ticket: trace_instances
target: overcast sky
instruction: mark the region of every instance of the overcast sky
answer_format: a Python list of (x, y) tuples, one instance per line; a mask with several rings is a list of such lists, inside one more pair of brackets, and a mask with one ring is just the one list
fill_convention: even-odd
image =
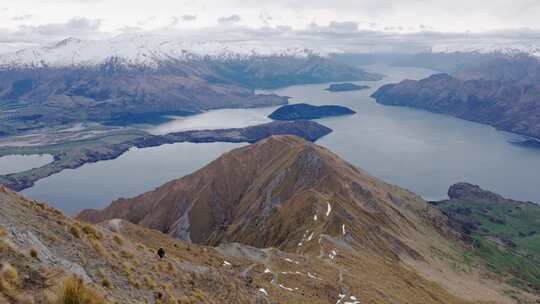
[(540, 28), (540, 0), (534, 0), (398, 0), (273, 0), (269, 1), (253, 0), (160, 0), (145, 1), (124, 0), (0, 0), (0, 40), (1, 48), (17, 48), (24, 45), (48, 42), (71, 36), (83, 38), (100, 38), (127, 32), (177, 30), (223, 29), (232, 27), (238, 29), (271, 32), (279, 32), (281, 36), (288, 32), (329, 32), (335, 35), (354, 33), (358, 35), (365, 33), (404, 33), (404, 39), (419, 33), (455, 34), (495, 32), (502, 36), (510, 34), (519, 38), (522, 33), (536, 36)]

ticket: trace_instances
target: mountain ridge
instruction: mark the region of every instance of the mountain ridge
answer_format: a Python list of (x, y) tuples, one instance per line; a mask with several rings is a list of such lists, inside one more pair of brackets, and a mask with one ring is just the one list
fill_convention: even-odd
[[(328, 150), (292, 136), (278, 136), (227, 153), (200, 170), (132, 200), (119, 200), (115, 205), (121, 207), (108, 214), (85, 213), (96, 225), (68, 217), (59, 211), (0, 187), (0, 299), (10, 302), (27, 297), (39, 303), (47, 296), (58, 296), (60, 284), (73, 273), (83, 279), (85, 285), (107, 301), (125, 303), (169, 302), (190, 303), (399, 303), (513, 303), (512, 296), (534, 304), (534, 296), (501, 282), (480, 264), (472, 270), (462, 268), (466, 246), (443, 214), (413, 193), (381, 181), (350, 165)], [(15, 269), (20, 275), (21, 281), (4, 276), (5, 269)], [(148, 229), (121, 219), (122, 217), (155, 229)]]
[(340, 256), (351, 254), (367, 257), (362, 264), (375, 257), (382, 258), (392, 265), (402, 265), (455, 294), (478, 302), (487, 301), (506, 303), (497, 292), (480, 282), (478, 278), (489, 278), (481, 263), (473, 271), (449, 267), (453, 263), (466, 265), (462, 258), (467, 246), (443, 213), (409, 191), (383, 182), (354, 167), (323, 147), (312, 144), (293, 136), (274, 136), (255, 144), (228, 152), (203, 168), (189, 175), (162, 185), (154, 190), (133, 198), (117, 200), (103, 210), (84, 210), (76, 217), (94, 223), (121, 218), (188, 242), (213, 246), (225, 246), (230, 243), (238, 243), (259, 248), (273, 248), (285, 252), (299, 254), (306, 258), (322, 259), (332, 264), (336, 263)]
[(241, 41), (199, 40), (180, 36), (176, 37), (156, 34), (124, 34), (109, 39), (93, 40), (84, 40), (73, 37), (48, 45), (22, 49), (11, 53), (0, 55), (0, 69), (15, 68), (26, 68), (93, 66), (99, 65), (113, 58), (118, 58), (122, 64), (134, 66), (157, 67), (161, 61), (166, 61), (173, 59), (180, 61), (219, 60), (238, 60), (253, 57), (284, 56), (303, 58), (310, 56), (325, 56), (325, 54), (301, 47), (282, 47)]
[[(378, 221), (380, 226), (391, 231), (397, 227), (413, 229), (414, 225), (398, 215), (387, 217), (394, 207), (382, 207), (375, 202), (374, 194), (363, 187), (376, 181), (364, 173), (344, 162), (328, 150), (292, 136), (273, 136), (254, 145), (228, 152), (204, 168), (185, 178), (173, 181), (157, 189), (155, 193), (142, 194), (139, 201), (121, 200), (114, 202), (111, 206), (112, 214), (96, 211), (82, 211), (78, 216), (83, 219), (93, 222), (100, 222), (108, 218), (119, 217), (180, 237), (199, 243), (218, 245), (225, 236), (227, 241), (237, 241), (258, 247), (296, 248), (301, 239), (285, 244), (279, 244), (279, 234), (288, 233), (286, 229), (277, 231), (275, 236), (269, 239), (259, 238), (261, 235), (250, 235), (247, 231), (265, 231), (260, 227), (280, 219), (281, 214), (298, 212), (276, 212), (281, 206), (291, 204), (291, 208), (311, 209), (310, 218), (318, 217), (321, 221), (332, 212), (332, 204), (324, 189), (328, 187), (340, 187), (335, 192), (348, 191), (341, 200), (347, 201), (355, 195), (365, 200), (361, 209), (356, 211), (364, 214), (363, 218), (369, 227), (371, 221)], [(225, 214), (215, 214), (214, 223), (207, 227), (186, 226), (187, 224), (198, 225), (204, 220), (198, 219), (211, 207), (222, 210)], [(217, 197), (214, 203), (212, 197), (206, 197), (199, 202), (198, 198), (182, 197), (188, 193), (197, 193), (201, 191)], [(175, 204), (180, 200), (190, 201), (194, 199), (196, 203), (173, 207), (174, 212), (160, 204)], [(226, 234), (212, 235), (213, 231), (224, 223), (230, 227)], [(342, 232), (343, 218), (327, 227), (333, 231)], [(181, 220), (187, 210), (200, 212), (187, 220)], [(220, 185), (221, 181), (215, 178), (228, 174), (227, 183), (234, 181), (231, 185)], [(265, 218), (262, 223), (255, 223), (250, 219), (261, 215)], [(190, 184), (203, 185), (212, 185), (210, 189), (202, 188), (191, 188)], [(350, 176), (362, 176), (362, 184)], [(346, 179), (347, 188), (341, 188), (340, 183)], [(184, 194), (174, 194), (186, 186)], [(385, 208), (389, 208), (386, 213), (381, 211)], [(191, 234), (184, 234), (192, 228)], [(275, 197), (274, 190), (279, 194)], [(164, 221), (162, 217), (169, 218)]]
[[(273, 248), (259, 249), (236, 243), (224, 244), (218, 247), (198, 246), (173, 239), (159, 232), (116, 219), (93, 225), (72, 219), (43, 203), (27, 199), (0, 186), (0, 301), (7, 303), (62, 303), (64, 294), (63, 284), (73, 282), (73, 275), (83, 288), (74, 292), (89, 292), (93, 303), (209, 303), (321, 303), (358, 303), (365, 301), (376, 303), (386, 303), (398, 297), (412, 303), (469, 303), (415, 273), (409, 268), (396, 262), (385, 261), (382, 257), (354, 253), (332, 238), (325, 238), (325, 245), (331, 257), (314, 257), (285, 252)], [(160, 247), (165, 254), (162, 259), (157, 255)]]

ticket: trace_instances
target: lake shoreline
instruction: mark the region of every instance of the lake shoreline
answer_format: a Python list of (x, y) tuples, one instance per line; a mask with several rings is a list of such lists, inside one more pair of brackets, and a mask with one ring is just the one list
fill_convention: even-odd
[(0, 184), (5, 186), (15, 191), (20, 191), (31, 187), (39, 180), (60, 172), (66, 169), (76, 169), (88, 163), (93, 163), (105, 160), (112, 160), (117, 158), (133, 147), (139, 148), (154, 147), (169, 144), (185, 142), (194, 143), (209, 143), (216, 142), (239, 143), (252, 143), (274, 135), (295, 135), (313, 142), (330, 133), (331, 129), (315, 122), (308, 121), (276, 122), (269, 123), (243, 128), (220, 129), (214, 130), (199, 130), (179, 132), (162, 135), (154, 135), (148, 134), (141, 136), (133, 136), (123, 140), (119, 138), (112, 138), (113, 142), (99, 141), (94, 143), (80, 142), (79, 146), (74, 143), (67, 143), (75, 146), (70, 149), (61, 146), (56, 148), (48, 146), (21, 147), (13, 148), (13, 154), (9, 154), (10, 148), (0, 148), (0, 154), (8, 155), (25, 154), (38, 154), (48, 151), (53, 155), (54, 161), (38, 168), (10, 174), (0, 175)]

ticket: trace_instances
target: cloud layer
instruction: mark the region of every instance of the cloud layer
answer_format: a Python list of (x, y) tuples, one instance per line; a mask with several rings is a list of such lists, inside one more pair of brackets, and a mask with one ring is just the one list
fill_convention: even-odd
[(328, 48), (375, 51), (386, 50), (416, 51), (439, 45), (460, 43), (523, 44), (534, 45), (540, 36), (540, 3), (536, 0), (491, 0), (488, 6), (484, 1), (456, 0), (452, 1), (434, 0), (335, 0), (330, 2), (325, 0), (300, 1), (296, 0), (277, 0), (264, 2), (252, 0), (201, 0), (196, 2), (184, 0), (155, 0), (151, 2), (120, 0), (0, 0), (0, 17), (4, 21), (0, 27), (0, 52), (10, 51), (24, 46), (48, 44), (69, 37), (76, 37), (84, 39), (100, 39), (128, 32), (172, 32), (209, 39), (260, 39), (286, 43), (292, 41), (311, 47), (324, 46)]

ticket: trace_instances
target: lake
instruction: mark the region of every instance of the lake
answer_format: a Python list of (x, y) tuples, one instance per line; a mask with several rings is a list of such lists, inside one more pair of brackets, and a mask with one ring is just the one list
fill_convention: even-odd
[[(414, 191), (429, 200), (445, 198), (447, 189), (453, 183), (463, 181), (474, 183), (514, 199), (540, 202), (540, 191), (537, 176), (540, 171), (540, 150), (513, 145), (509, 142), (525, 140), (521, 136), (495, 130), (491, 127), (421, 110), (379, 105), (369, 96), (381, 85), (407, 79), (420, 79), (435, 73), (429, 70), (414, 68), (401, 68), (376, 65), (367, 69), (387, 75), (381, 82), (354, 82), (371, 86), (368, 90), (333, 93), (324, 90), (328, 84), (294, 86), (270, 91), (277, 94), (291, 97), (290, 103), (306, 102), (313, 104), (333, 104), (346, 106), (356, 111), (355, 115), (317, 120), (335, 131), (317, 142), (325, 146), (355, 165), (386, 181)], [(191, 173), (222, 153), (242, 145), (221, 143), (205, 144), (182, 143), (144, 149), (132, 149), (117, 159), (90, 164), (74, 170), (67, 170), (37, 182), (34, 187), (22, 192), (28, 196), (49, 202), (69, 213), (73, 213), (82, 208), (102, 208), (115, 198), (133, 196), (152, 189), (169, 180)], [(276, 107), (253, 109), (230, 109), (218, 110), (188, 117), (174, 117), (172, 121), (147, 128), (149, 132), (157, 134), (194, 129), (206, 129), (242, 127), (270, 121), (267, 117)]]
[(0, 175), (20, 172), (40, 167), (49, 163), (53, 161), (53, 155), (11, 155), (0, 157)]

